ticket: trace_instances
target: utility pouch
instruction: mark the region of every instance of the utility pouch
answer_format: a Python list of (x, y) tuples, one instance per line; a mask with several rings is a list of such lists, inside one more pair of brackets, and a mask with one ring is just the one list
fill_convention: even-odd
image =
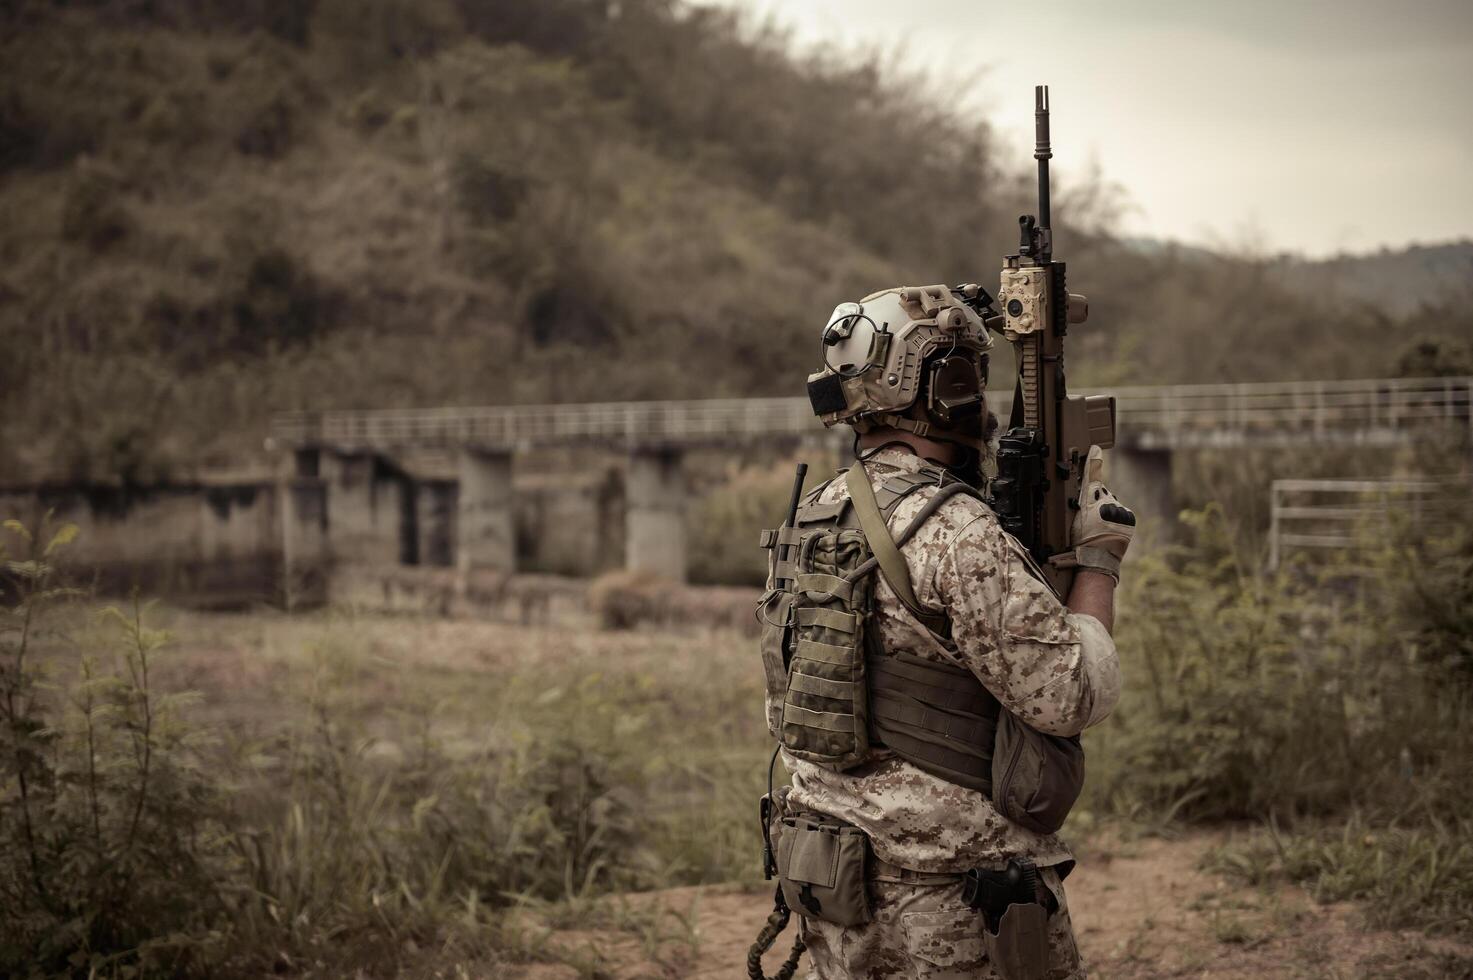
[[(871, 555), (861, 530), (840, 528), (809, 530), (802, 536), (794, 576), (794, 590), (791, 601), (791, 647), (784, 687), (777, 692), (769, 685), (769, 696), (781, 695), (778, 738), (792, 756), (841, 772), (869, 761), (873, 753), (870, 746), (864, 629), (871, 608), (872, 576), (854, 574)], [(800, 510), (800, 523), (810, 509)]]
[(766, 718), (770, 734), (776, 738), (781, 736), (784, 698), (787, 686), (787, 674), (792, 642), (794, 593), (774, 588), (764, 595), (758, 607), (758, 617), (761, 624), (760, 650), (764, 669)]
[(1082, 791), (1084, 780), (1084, 753), (1079, 738), (1056, 736), (1037, 731), (1005, 710), (999, 714), (993, 750), (991, 797), (998, 810), (1007, 818), (1036, 833), (1050, 834), (1058, 831)]
[(788, 907), (801, 915), (843, 926), (856, 926), (868, 923), (872, 917), (867, 891), (868, 837), (857, 827), (831, 817), (815, 814), (784, 815), (776, 824), (776, 862), (780, 888)]

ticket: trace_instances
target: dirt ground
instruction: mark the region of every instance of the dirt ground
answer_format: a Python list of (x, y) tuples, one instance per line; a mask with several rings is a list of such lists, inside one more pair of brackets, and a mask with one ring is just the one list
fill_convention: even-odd
[[(1473, 978), (1473, 948), (1407, 931), (1369, 931), (1357, 908), (1348, 904), (1318, 905), (1297, 888), (1280, 888), (1270, 891), (1233, 885), (1198, 869), (1203, 853), (1222, 839), (1210, 833), (1170, 840), (1149, 839), (1088, 848), (1067, 884), (1080, 947), (1093, 978), (1300, 978), (1402, 980)], [(745, 953), (771, 907), (769, 896), (719, 888), (683, 888), (629, 898), (623, 927), (597, 932), (554, 932), (548, 941), (567, 953), (577, 965), (544, 963), (518, 968), (505, 975), (516, 980), (568, 980), (584, 977), (714, 980), (744, 976)], [(768, 970), (775, 970), (793, 933), (785, 933), (767, 959)], [(636, 914), (662, 908), (668, 913), (658, 920)]]

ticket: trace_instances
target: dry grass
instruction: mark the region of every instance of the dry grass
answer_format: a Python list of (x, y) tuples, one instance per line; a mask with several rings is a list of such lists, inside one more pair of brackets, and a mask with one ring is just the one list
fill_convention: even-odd
[[(215, 614), (163, 608), (150, 615), (164, 642), (151, 656), (150, 698), (188, 689), (199, 694), (176, 712), (182, 740), (157, 747), (158, 757), (182, 771), (211, 774), (201, 789), (215, 804), (157, 812), (158, 828), (234, 844), (200, 859), (222, 897), (195, 910), (204, 919), (221, 914), (211, 941), (193, 924), (170, 960), (156, 947), (104, 948), (105, 962), (155, 975), (162, 972), (252, 973), (270, 963), (302, 975), (349, 969), (380, 977), (421, 968), (427, 951), (485, 963), (550, 959), (582, 962), (580, 950), (545, 945), (543, 922), (605, 921), (610, 913), (599, 897), (613, 891), (751, 877), (759, 844), (751, 807), (764, 777), (767, 741), (744, 635), (728, 629), (656, 629), (594, 633), (581, 626), (512, 626), (424, 617), (326, 612), (308, 616)], [(112, 627), (92, 604), (73, 602), (44, 615), (31, 658), (45, 673), (35, 717), (60, 716), (61, 697), (74, 697), (86, 656), (113, 648)], [(666, 932), (670, 923), (618, 916), (617, 928), (636, 934)], [(172, 928), (161, 912), (156, 928)]]

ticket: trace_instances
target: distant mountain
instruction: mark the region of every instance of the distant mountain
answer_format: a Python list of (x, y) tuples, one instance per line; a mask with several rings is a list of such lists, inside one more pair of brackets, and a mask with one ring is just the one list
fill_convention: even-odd
[[(1277, 269), (1281, 283), (1291, 291), (1343, 303), (1373, 306), (1392, 316), (1405, 316), (1425, 306), (1473, 304), (1473, 240), (1464, 240), (1355, 254), (1341, 254), (1325, 259), (1305, 259), (1287, 253), (1267, 258)], [(1155, 259), (1172, 256), (1179, 260), (1209, 262), (1244, 256), (1228, 256), (1202, 246), (1148, 237), (1126, 238), (1121, 242), (1134, 252)]]
[(1383, 249), (1375, 253), (1337, 256), (1323, 260), (1294, 262), (1287, 271), (1286, 281), (1324, 292), (1335, 298), (1374, 305), (1393, 315), (1405, 315), (1423, 306), (1473, 301), (1473, 240), (1465, 240), (1433, 245), (1416, 245), (1400, 250)]
[(1174, 256), (1181, 259), (1192, 260), (1214, 261), (1223, 258), (1222, 254), (1207, 247), (1181, 242), (1174, 239), (1165, 239), (1143, 236), (1139, 237), (1124, 237), (1119, 240), (1122, 245), (1129, 250), (1151, 258)]

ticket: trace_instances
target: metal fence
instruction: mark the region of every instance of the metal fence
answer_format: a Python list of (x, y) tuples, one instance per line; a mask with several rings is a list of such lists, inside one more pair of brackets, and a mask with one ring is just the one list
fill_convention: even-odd
[(1348, 553), (1375, 543), (1377, 532), (1393, 532), (1397, 515), (1412, 527), (1423, 531), (1450, 523), (1457, 508), (1467, 505), (1468, 483), (1458, 480), (1407, 480), (1291, 479), (1272, 482), (1269, 568), (1277, 568), (1290, 552), (1302, 549), (1321, 554), (1332, 551)]
[[(325, 445), (364, 449), (467, 444), (506, 448), (586, 443), (700, 445), (769, 438), (821, 436), (823, 430), (804, 398), (737, 399), (356, 411), (280, 414), (272, 421), (272, 439), (277, 446)], [(1435, 429), (1470, 426), (1473, 378), (1452, 378), (1187, 385), (1119, 388), (1107, 391), (1117, 397), (1120, 443), (1151, 449), (1235, 444), (1392, 443)], [(1006, 421), (1010, 398), (993, 397), (993, 409)]]

